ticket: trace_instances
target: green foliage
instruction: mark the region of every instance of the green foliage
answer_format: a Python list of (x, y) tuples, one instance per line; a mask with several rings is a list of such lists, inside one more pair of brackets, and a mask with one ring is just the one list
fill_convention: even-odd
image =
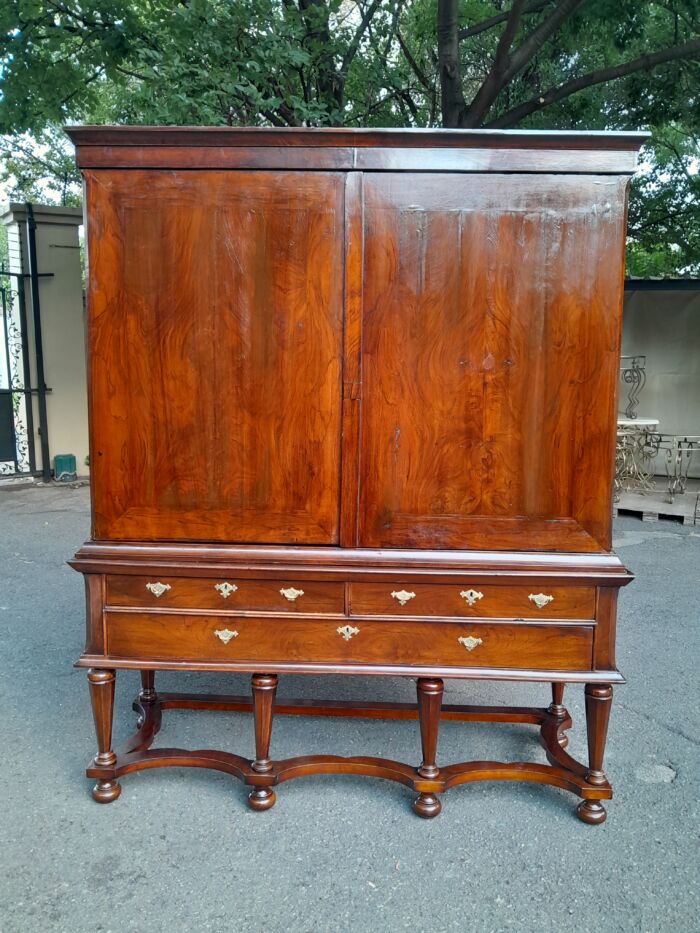
[(633, 178), (629, 217), (628, 273), (635, 276), (650, 277), (675, 275), (700, 276), (700, 178), (698, 161), (700, 150), (698, 137), (674, 125), (656, 131), (649, 146), (644, 150), (649, 162), (648, 169)]
[[(14, 197), (71, 201), (79, 196), (79, 183), (58, 127), (65, 122), (242, 125), (436, 126), (441, 120), (437, 32), (437, 0), (0, 0), (0, 129), (5, 157), (0, 178)], [(698, 270), (700, 255), (700, 201), (697, 182), (700, 54), (683, 53), (659, 63), (643, 64), (643, 55), (681, 47), (700, 35), (700, 0), (584, 0), (499, 88), (476, 125), (580, 129), (652, 128), (654, 135), (645, 155), (649, 170), (635, 180), (630, 213), (630, 268), (637, 274), (671, 274)], [(510, 0), (460, 0), (459, 77), (467, 110), (493, 67)], [(547, 24), (562, 2), (526, 0), (510, 49), (515, 53), (535, 30)], [(584, 78), (584, 87), (569, 94), (573, 82)], [(479, 26), (495, 16), (502, 18), (488, 29)]]
[(5, 189), (10, 200), (43, 202), (49, 201), (67, 205), (80, 205), (81, 178), (75, 164), (72, 149), (60, 128), (50, 126), (33, 136), (26, 134), (17, 134), (0, 138), (0, 183)]

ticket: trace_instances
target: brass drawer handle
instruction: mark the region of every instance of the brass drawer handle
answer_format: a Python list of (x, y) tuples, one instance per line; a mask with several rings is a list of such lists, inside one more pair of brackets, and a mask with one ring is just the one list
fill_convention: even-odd
[(391, 592), (391, 597), (397, 600), (402, 607), (411, 599), (415, 598), (416, 594), (405, 590)]
[(238, 589), (237, 585), (226, 582), (215, 584), (214, 588), (218, 591), (223, 599), (226, 599), (233, 593)]
[(467, 605), (472, 606), (479, 600), (483, 599), (483, 593), (480, 592), (473, 589), (465, 590), (460, 592), (460, 596), (466, 601)]
[(238, 632), (234, 630), (224, 629), (222, 630), (215, 630), (214, 635), (222, 641), (225, 645), (234, 638), (238, 636)]
[(158, 598), (171, 589), (171, 585), (158, 582), (153, 583), (149, 581), (146, 585), (147, 590), (148, 590), (154, 595)]
[(299, 597), (304, 595), (304, 591), (300, 589), (296, 589), (293, 587), (288, 588), (283, 588), (279, 591), (281, 595), (291, 602), (293, 602)]
[(336, 629), (337, 633), (341, 635), (345, 641), (349, 641), (353, 636), (359, 634), (359, 628), (348, 625), (344, 625)]
[(483, 644), (482, 638), (476, 638), (472, 636), (462, 636), (457, 639), (459, 643), (463, 645), (465, 649), (471, 652), (479, 645)]
[(542, 593), (538, 594), (531, 594), (527, 597), (531, 602), (535, 604), (538, 609), (542, 609), (543, 608), (554, 600), (554, 595), (549, 595)]

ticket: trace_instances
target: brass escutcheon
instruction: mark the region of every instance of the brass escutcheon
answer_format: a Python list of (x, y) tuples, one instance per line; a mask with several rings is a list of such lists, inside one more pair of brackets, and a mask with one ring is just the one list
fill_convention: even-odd
[(214, 635), (218, 638), (225, 644), (226, 644), (234, 638), (238, 636), (238, 632), (234, 630), (225, 629), (221, 630), (215, 630)]
[(473, 606), (477, 601), (483, 599), (483, 593), (480, 592), (473, 589), (465, 590), (460, 592), (460, 596), (464, 599), (469, 606)]
[(554, 596), (541, 593), (537, 594), (529, 594), (528, 598), (531, 602), (535, 604), (538, 609), (541, 609), (548, 604), (554, 600)]
[(472, 636), (462, 636), (457, 639), (459, 643), (463, 645), (465, 649), (471, 652), (479, 645), (483, 644), (482, 638), (476, 638)]
[(401, 606), (404, 606), (411, 599), (415, 598), (416, 594), (413, 592), (402, 590), (400, 591), (392, 591), (391, 596), (398, 601)]

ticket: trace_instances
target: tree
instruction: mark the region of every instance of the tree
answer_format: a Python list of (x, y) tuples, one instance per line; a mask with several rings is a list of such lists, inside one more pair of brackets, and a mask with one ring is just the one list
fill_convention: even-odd
[[(651, 116), (679, 117), (691, 114), (692, 101), (674, 93), (669, 101), (649, 100), (651, 72), (668, 86), (668, 77), (696, 91), (700, 58), (700, 5), (694, 0), (676, 0), (668, 3), (609, 0), (512, 0), (507, 10), (460, 30), (457, 0), (438, 0), (438, 49), (444, 126), (509, 128), (547, 109), (549, 121), (559, 123), (563, 114), (569, 121), (572, 113), (560, 105), (584, 90), (615, 82), (608, 94), (616, 106), (596, 119), (619, 121), (619, 104), (625, 102), (624, 122), (648, 123)], [(476, 56), (462, 44), (498, 30), (485, 57), (481, 48)], [(644, 74), (646, 94), (638, 95), (639, 81), (626, 79)], [(586, 108), (589, 120), (594, 112)]]
[(64, 134), (58, 127), (50, 126), (34, 136), (30, 134), (16, 134), (0, 137), (0, 184), (8, 190), (14, 200), (43, 202), (48, 200), (64, 205), (79, 205), (81, 189), (80, 178), (71, 149), (67, 144)]
[[(664, 271), (699, 269), (700, 203), (696, 184), (700, 70), (700, 0), (291, 0), (0, 0), (0, 127), (14, 158), (5, 166), (20, 190), (46, 190), (45, 171), (56, 196), (73, 191), (56, 127), (67, 121), (218, 124), (428, 126), (611, 129), (654, 128), (654, 138), (645, 155), (650, 171), (634, 184), (630, 257), (637, 266)], [(32, 146), (27, 135), (41, 140)]]

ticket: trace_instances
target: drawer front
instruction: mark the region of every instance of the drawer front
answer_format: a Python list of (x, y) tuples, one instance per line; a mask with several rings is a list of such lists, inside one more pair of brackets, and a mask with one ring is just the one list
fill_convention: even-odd
[(288, 580), (263, 580), (239, 579), (231, 575), (214, 578), (189, 578), (160, 576), (140, 577), (125, 575), (108, 575), (106, 579), (106, 606), (121, 607), (241, 611), (252, 610), (282, 613), (321, 613), (342, 614), (344, 610), (344, 583), (297, 582)]
[(591, 587), (567, 587), (507, 586), (471, 584), (461, 586), (394, 583), (350, 584), (349, 606), (351, 615), (462, 616), (487, 618), (544, 619), (580, 619), (593, 620), (595, 611), (595, 589)]
[(135, 659), (252, 662), (264, 670), (265, 662), (286, 662), (375, 663), (379, 665), (426, 665), (460, 667), (498, 667), (519, 669), (590, 670), (592, 662), (593, 628), (588, 626), (492, 623), (481, 621), (420, 623), (397, 620), (256, 619), (248, 617), (171, 614), (146, 614), (114, 611), (107, 612), (107, 643), (109, 656)]

